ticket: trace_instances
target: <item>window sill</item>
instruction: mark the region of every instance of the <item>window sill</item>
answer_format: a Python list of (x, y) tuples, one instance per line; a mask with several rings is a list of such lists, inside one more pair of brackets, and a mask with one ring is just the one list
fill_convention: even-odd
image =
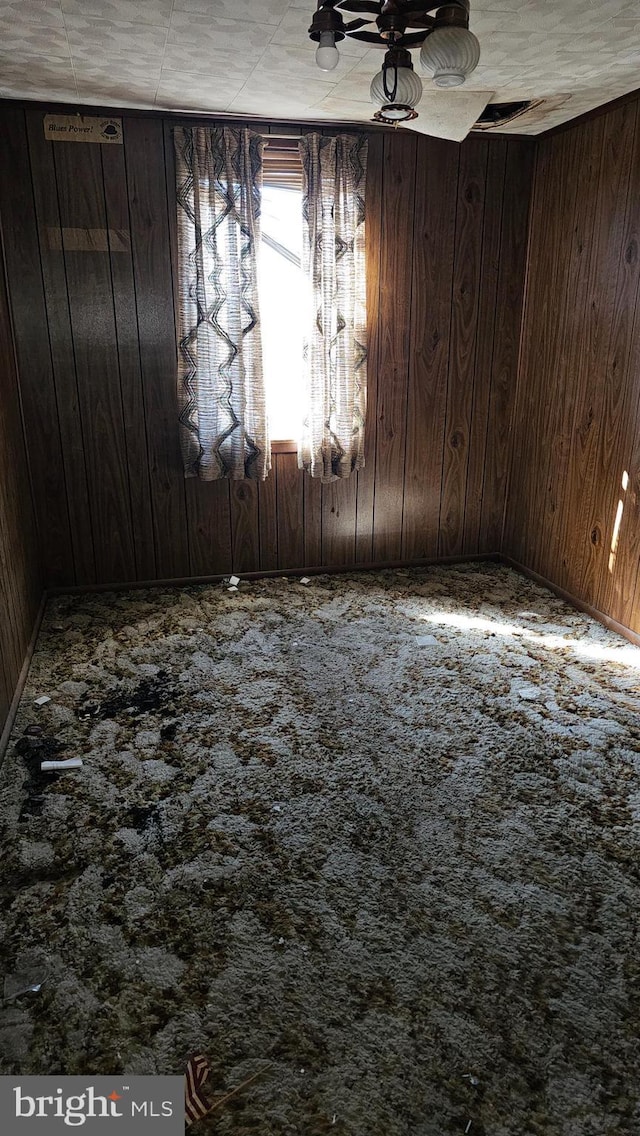
[(297, 453), (298, 448), (296, 440), (279, 440), (271, 442), (271, 452), (276, 454)]

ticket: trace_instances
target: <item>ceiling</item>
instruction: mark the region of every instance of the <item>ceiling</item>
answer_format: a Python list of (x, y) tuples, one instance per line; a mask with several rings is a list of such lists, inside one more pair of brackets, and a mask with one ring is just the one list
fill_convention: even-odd
[[(382, 51), (348, 39), (339, 44), (341, 59), (334, 73), (322, 73), (314, 63), (314, 46), (306, 35), (316, 0), (0, 0), (0, 97), (202, 112), (221, 112), (293, 120), (369, 121), (373, 110), (368, 100), (369, 82), (382, 63)], [(442, 108), (455, 115), (456, 99), (481, 105), (490, 100), (544, 99), (546, 103), (502, 128), (510, 133), (538, 133), (640, 87), (640, 4), (622, 0), (471, 0), (471, 27), (481, 42), (480, 66), (461, 91), (435, 91), (426, 77), (422, 119)]]

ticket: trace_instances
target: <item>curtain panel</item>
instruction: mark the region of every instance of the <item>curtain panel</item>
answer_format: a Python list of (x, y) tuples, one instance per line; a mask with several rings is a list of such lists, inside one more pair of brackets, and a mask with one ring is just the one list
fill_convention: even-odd
[(305, 391), (305, 418), (298, 460), (301, 467), (324, 482), (346, 477), (364, 466), (364, 427), (366, 404), (366, 275), (365, 252), (365, 192), (368, 143), (365, 136), (341, 135), (334, 137), (311, 134), (302, 137), (299, 145), (303, 168), (303, 264), (311, 290), (311, 308), (305, 345), (304, 371)]
[(264, 478), (270, 469), (270, 452), (264, 390), (258, 295), (257, 255), (260, 239), (260, 203), (262, 179), (262, 136), (247, 129), (196, 127), (174, 129), (178, 211), (178, 388), (180, 435), (185, 474), (206, 480)]

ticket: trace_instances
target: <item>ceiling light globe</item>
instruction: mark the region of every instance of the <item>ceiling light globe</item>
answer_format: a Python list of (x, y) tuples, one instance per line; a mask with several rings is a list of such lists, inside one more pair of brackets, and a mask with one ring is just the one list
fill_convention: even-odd
[(421, 48), (420, 61), (422, 68), (433, 75), (434, 84), (439, 87), (454, 87), (464, 83), (468, 75), (475, 70), (480, 58), (480, 45), (475, 35), (465, 27), (452, 26), (437, 28), (428, 35)]
[[(389, 67), (387, 77), (387, 91), (385, 89), (385, 78), (384, 69), (375, 75), (371, 83), (370, 90), (371, 101), (379, 107), (384, 108), (390, 104), (414, 108), (420, 101), (423, 91), (422, 81), (410, 67), (397, 67), (397, 84), (395, 93), (391, 99), (387, 92), (392, 91), (394, 86), (394, 69)], [(406, 113), (390, 111), (388, 117), (401, 119), (406, 117)]]
[(323, 71), (330, 71), (336, 68), (339, 61), (339, 52), (335, 44), (335, 34), (331, 31), (326, 31), (321, 33), (318, 47), (315, 54), (316, 65)]

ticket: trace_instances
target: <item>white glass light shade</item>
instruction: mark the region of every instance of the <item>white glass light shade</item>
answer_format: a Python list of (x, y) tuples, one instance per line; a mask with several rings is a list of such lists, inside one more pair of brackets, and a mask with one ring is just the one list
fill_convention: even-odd
[[(372, 102), (380, 107), (385, 108), (391, 104), (403, 106), (414, 107), (418, 104), (422, 96), (423, 90), (422, 82), (412, 69), (408, 67), (398, 67), (396, 73), (393, 67), (387, 69), (386, 79), (387, 91), (394, 92), (395, 74), (397, 74), (397, 82), (395, 93), (390, 97), (385, 91), (385, 80), (384, 69), (376, 74), (371, 82), (370, 93)], [(401, 119), (407, 116), (401, 111), (389, 111), (388, 117)]]
[(475, 35), (467, 29), (462, 27), (453, 26), (438, 28), (428, 35), (421, 48), (420, 59), (421, 65), (424, 70), (432, 73), (435, 85), (439, 87), (451, 87), (463, 84), (466, 78), (477, 66), (480, 56), (480, 45)]
[(316, 63), (319, 68), (324, 71), (330, 71), (336, 68), (339, 61), (339, 52), (335, 44), (335, 37), (332, 31), (321, 32), (319, 44), (315, 54)]

